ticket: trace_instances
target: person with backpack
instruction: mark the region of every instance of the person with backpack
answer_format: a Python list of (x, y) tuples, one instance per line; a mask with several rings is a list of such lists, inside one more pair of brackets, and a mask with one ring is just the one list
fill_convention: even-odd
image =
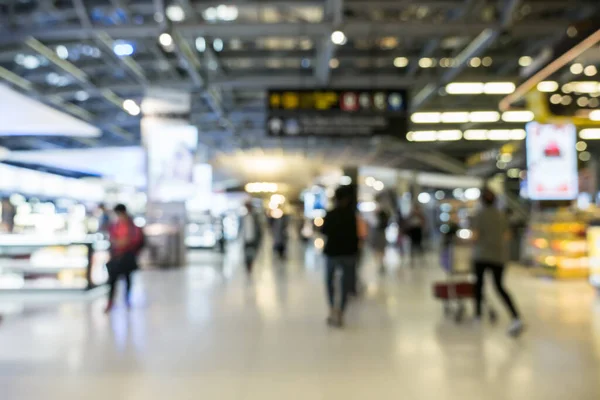
[(132, 285), (131, 278), (131, 274), (138, 269), (137, 257), (144, 245), (145, 241), (142, 230), (134, 224), (132, 219), (128, 214), (126, 206), (122, 204), (117, 204), (113, 209), (117, 220), (109, 227), (110, 246), (110, 260), (107, 264), (109, 275), (109, 287), (108, 300), (105, 312), (108, 313), (112, 310), (114, 303), (114, 298), (116, 286), (121, 277), (125, 279), (126, 285), (125, 300), (128, 307), (130, 306), (130, 294)]

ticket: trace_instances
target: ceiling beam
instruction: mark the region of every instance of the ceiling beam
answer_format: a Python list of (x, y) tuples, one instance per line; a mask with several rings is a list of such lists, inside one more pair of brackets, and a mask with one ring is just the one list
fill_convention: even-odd
[[(320, 39), (332, 31), (331, 23), (239, 23), (218, 24), (183, 22), (176, 24), (177, 31), (185, 37), (210, 36), (222, 38), (250, 38), (276, 36), (281, 37), (292, 37), (307, 36)], [(472, 22), (468, 23), (447, 21), (443, 23), (425, 22), (384, 22), (361, 19), (352, 19), (344, 22), (344, 32), (348, 37), (353, 38), (394, 35), (404, 37), (415, 37), (430, 38), (433, 31), (438, 36), (474, 36), (486, 29), (501, 29), (500, 24)], [(109, 36), (126, 39), (142, 39), (156, 37), (163, 31), (159, 24), (124, 25), (87, 29), (75, 24), (71, 24), (48, 29), (39, 27), (14, 30), (0, 36), (0, 46), (17, 45), (31, 35), (46, 42), (52, 41), (83, 40), (92, 38), (97, 32), (106, 32)], [(522, 22), (512, 27), (510, 32), (513, 37), (527, 37), (544, 36), (568, 27), (569, 21), (565, 19), (537, 20)]]

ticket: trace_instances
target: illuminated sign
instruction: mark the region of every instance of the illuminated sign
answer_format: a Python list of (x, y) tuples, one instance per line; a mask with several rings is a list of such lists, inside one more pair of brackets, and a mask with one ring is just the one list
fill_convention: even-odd
[(269, 135), (282, 137), (299, 136), (324, 136), (347, 137), (383, 135), (396, 136), (402, 138), (407, 134), (407, 95), (405, 90), (397, 90), (272, 90), (268, 92), (267, 101), (268, 116), (267, 121), (267, 131)]
[(571, 200), (576, 198), (578, 193), (578, 181), (576, 141), (576, 130), (573, 124), (557, 125), (543, 124), (532, 122), (527, 125), (527, 136), (526, 140), (527, 150), (527, 163), (528, 171), (527, 178), (529, 199), (538, 200)]

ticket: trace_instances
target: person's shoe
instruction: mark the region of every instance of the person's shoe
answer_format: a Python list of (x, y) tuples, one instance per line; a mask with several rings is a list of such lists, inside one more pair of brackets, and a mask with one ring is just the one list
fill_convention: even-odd
[(513, 337), (517, 337), (522, 333), (524, 329), (524, 325), (520, 319), (515, 319), (511, 324), (509, 327), (508, 331), (508, 335)]
[(104, 312), (105, 314), (109, 314), (112, 310), (113, 306), (113, 302), (111, 301), (109, 301), (106, 306)]
[(327, 319), (327, 323), (329, 326), (336, 327), (342, 327), (343, 325), (343, 320), (341, 312), (337, 310), (332, 310), (330, 313), (329, 317)]

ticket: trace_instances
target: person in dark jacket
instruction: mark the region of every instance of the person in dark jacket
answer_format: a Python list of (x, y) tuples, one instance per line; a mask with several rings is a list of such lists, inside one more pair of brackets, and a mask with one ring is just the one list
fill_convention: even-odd
[(244, 246), (244, 256), (246, 268), (249, 275), (252, 272), (254, 264), (256, 258), (262, 242), (262, 226), (258, 216), (254, 211), (254, 207), (250, 201), (246, 203), (246, 214), (242, 220), (242, 229), (241, 229)]
[[(326, 238), (324, 253), (327, 259), (326, 272), (326, 287), (330, 310), (327, 320), (328, 324), (338, 327), (343, 326), (343, 318), (348, 295), (352, 287), (353, 271), (358, 256), (359, 242), (356, 211), (352, 199), (352, 191), (346, 185), (337, 189), (335, 193), (335, 207), (325, 216), (322, 232)], [(341, 274), (341, 285), (335, 285), (334, 279), (338, 270)], [(341, 288), (341, 293), (336, 297), (336, 286)], [(339, 302), (335, 303), (337, 298)]]

